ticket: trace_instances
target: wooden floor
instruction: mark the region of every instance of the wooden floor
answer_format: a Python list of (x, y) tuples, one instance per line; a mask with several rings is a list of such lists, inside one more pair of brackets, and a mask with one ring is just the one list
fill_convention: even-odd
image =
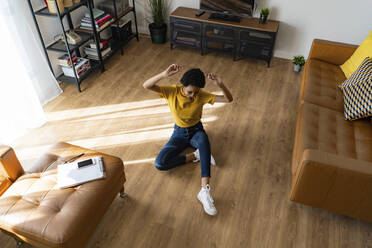
[[(127, 179), (125, 187), (129, 196), (125, 199), (116, 198), (89, 241), (87, 247), (101, 248), (196, 247), (219, 247), (223, 248), (248, 247), (372, 247), (372, 224), (371, 224), (288, 201), (291, 179), (290, 168), (301, 75), (293, 72), (290, 60), (274, 59), (269, 69), (263, 61), (249, 60), (232, 61), (232, 56), (211, 53), (204, 56), (193, 50), (178, 48), (171, 51), (168, 45), (152, 45), (148, 39), (142, 38), (140, 42), (131, 41), (123, 56), (117, 54), (110, 60), (104, 73), (97, 72), (82, 83), (83, 93), (78, 93), (76, 86), (62, 84), (64, 93), (45, 106), (49, 123), (14, 142), (15, 149), (25, 166), (51, 143), (65, 141), (118, 156), (124, 160)], [(218, 166), (212, 168), (211, 190), (219, 214), (215, 217), (206, 216), (196, 197), (200, 187), (200, 164), (189, 164), (167, 172), (157, 171), (153, 165), (154, 158), (172, 133), (173, 122), (166, 103), (155, 94), (142, 89), (142, 84), (147, 78), (163, 70), (171, 63), (178, 63), (188, 68), (199, 67), (206, 72), (214, 72), (220, 75), (235, 97), (232, 104), (218, 104), (204, 109), (204, 122)], [(0, 246), (4, 248), (15, 247), (14, 240), (0, 233)], [(162, 84), (176, 83), (182, 75), (178, 74)], [(215, 86), (208, 84), (206, 90), (219, 91)]]

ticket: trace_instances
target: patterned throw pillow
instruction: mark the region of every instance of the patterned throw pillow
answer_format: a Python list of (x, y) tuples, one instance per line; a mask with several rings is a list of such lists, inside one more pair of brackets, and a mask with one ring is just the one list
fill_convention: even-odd
[(343, 92), (344, 104), (344, 118), (347, 120), (354, 120), (367, 117), (372, 116), (372, 63), (371, 59), (367, 57), (353, 74), (343, 83), (339, 86)]

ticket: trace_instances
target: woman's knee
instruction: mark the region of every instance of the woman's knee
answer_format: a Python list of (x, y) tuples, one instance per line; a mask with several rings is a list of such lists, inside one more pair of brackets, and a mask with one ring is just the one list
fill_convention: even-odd
[(160, 159), (162, 158), (158, 156), (155, 161), (155, 168), (161, 171), (167, 170), (167, 167), (166, 167), (164, 159)]
[(201, 147), (206, 148), (210, 148), (210, 144), (209, 139), (206, 133), (204, 132), (198, 132), (195, 136), (195, 141), (197, 144), (198, 148), (203, 148)]

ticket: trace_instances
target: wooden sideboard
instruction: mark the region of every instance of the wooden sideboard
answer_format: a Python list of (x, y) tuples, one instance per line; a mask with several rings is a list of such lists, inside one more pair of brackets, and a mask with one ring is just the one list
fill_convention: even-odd
[(248, 57), (265, 60), (269, 68), (275, 43), (276, 36), (279, 28), (279, 21), (269, 20), (264, 24), (260, 24), (258, 18), (242, 18), (239, 23), (217, 20), (208, 19), (211, 12), (208, 11), (199, 17), (194, 16), (201, 10), (183, 7), (179, 7), (170, 14), (170, 46), (172, 50), (176, 46), (184, 46), (199, 49), (202, 55), (210, 51), (215, 51), (228, 53), (232, 55), (234, 60), (241, 58)]

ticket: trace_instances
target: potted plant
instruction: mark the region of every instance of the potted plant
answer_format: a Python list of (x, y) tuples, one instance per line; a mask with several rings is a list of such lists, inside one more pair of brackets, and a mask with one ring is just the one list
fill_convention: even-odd
[(294, 65), (294, 70), (295, 72), (299, 72), (304, 64), (305, 64), (305, 60), (303, 56), (301, 55), (297, 56), (294, 56), (292, 61)]
[(262, 8), (260, 12), (260, 14), (259, 23), (264, 24), (267, 22), (267, 19), (270, 12), (269, 8)]
[(164, 21), (165, 9), (165, 4), (166, 0), (148, 0), (149, 5), (150, 7), (152, 19), (152, 23), (149, 24), (149, 28), (151, 37), (153, 43), (157, 44), (161, 44), (165, 43), (166, 39), (167, 30), (167, 26)]

